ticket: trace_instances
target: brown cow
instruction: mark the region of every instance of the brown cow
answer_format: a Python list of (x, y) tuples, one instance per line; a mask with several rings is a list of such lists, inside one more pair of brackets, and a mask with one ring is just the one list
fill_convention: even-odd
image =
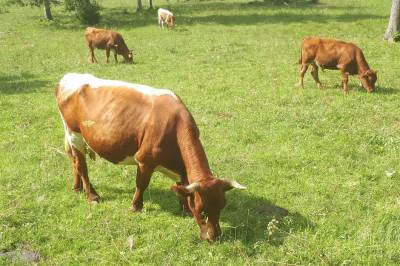
[(82, 185), (90, 201), (99, 201), (99, 197), (89, 180), (85, 154), (89, 153), (92, 157), (96, 154), (116, 164), (132, 164), (137, 165), (136, 187), (132, 202), (132, 211), (140, 211), (143, 207), (143, 193), (149, 184), (151, 176), (154, 171), (159, 171), (176, 180), (177, 184), (171, 187), (181, 199), (181, 203), (191, 211), (201, 230), (200, 238), (214, 241), (221, 233), (219, 223), (220, 212), (225, 207), (225, 192), (233, 188), (245, 189), (238, 182), (219, 179), (213, 176), (209, 166), (208, 161), (199, 137), (199, 131), (191, 114), (179, 98), (171, 90), (151, 88), (147, 86), (119, 81), (100, 79), (88, 74), (77, 74), (71, 73), (65, 75), (58, 84), (56, 91), (56, 99), (63, 120), (65, 132), (65, 146), (72, 162), (74, 174), (74, 190), (79, 191)]
[(91, 27), (87, 27), (85, 31), (85, 38), (87, 42), (89, 49), (91, 57), (90, 59), (92, 63), (97, 63), (97, 59), (95, 57), (94, 52), (94, 48), (106, 50), (107, 63), (109, 62), (110, 50), (113, 50), (114, 54), (115, 61), (118, 62), (117, 58), (117, 54), (122, 55), (126, 62), (133, 63), (133, 55), (132, 50), (129, 50), (121, 34), (120, 33), (111, 31), (112, 30), (99, 29)]
[(375, 89), (375, 85), (377, 78), (376, 71), (371, 70), (368, 64), (361, 49), (354, 44), (331, 39), (322, 39), (315, 37), (309, 37), (303, 40), (301, 51), (301, 57), (298, 64), (301, 64), (299, 85), (304, 89), (303, 80), (304, 76), (310, 64), (313, 69), (311, 73), (318, 87), (321, 88), (322, 86), (318, 76), (318, 66), (322, 69), (338, 69), (341, 71), (343, 79), (342, 78), (343, 89), (345, 93), (348, 93), (348, 76), (357, 74), (363, 87), (369, 92), (373, 92)]

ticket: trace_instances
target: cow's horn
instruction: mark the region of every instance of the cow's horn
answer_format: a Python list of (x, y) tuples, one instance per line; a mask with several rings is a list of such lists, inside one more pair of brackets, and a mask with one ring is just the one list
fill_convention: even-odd
[(188, 192), (192, 193), (198, 191), (200, 188), (200, 183), (196, 182), (193, 183), (185, 187), (188, 191)]
[(236, 181), (232, 180), (226, 180), (232, 188), (241, 189), (246, 189), (248, 188), (242, 185)]

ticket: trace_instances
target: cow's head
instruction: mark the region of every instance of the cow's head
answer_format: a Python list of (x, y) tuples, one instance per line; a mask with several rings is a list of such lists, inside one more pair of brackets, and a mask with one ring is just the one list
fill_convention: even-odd
[(167, 18), (167, 21), (166, 21), (169, 27), (173, 28), (175, 26), (176, 22), (175, 16), (170, 16), (170, 14)]
[(221, 230), (219, 224), (220, 211), (225, 207), (226, 201), (225, 196), (225, 192), (234, 188), (243, 189), (247, 188), (235, 181), (218, 179), (218, 178), (211, 177), (206, 179), (196, 182), (186, 186), (182, 185), (174, 185), (170, 188), (175, 191), (178, 196), (186, 198), (189, 207), (193, 215), (201, 230), (200, 238), (204, 240), (215, 241), (221, 234)]
[(133, 63), (133, 59), (134, 53), (133, 55), (133, 50), (128, 50), (128, 51), (124, 57), (126, 62), (131, 63)]
[(359, 77), (364, 88), (367, 89), (368, 92), (373, 92), (375, 89), (375, 84), (377, 80), (377, 71), (372, 71), (374, 70), (370, 69), (366, 71)]

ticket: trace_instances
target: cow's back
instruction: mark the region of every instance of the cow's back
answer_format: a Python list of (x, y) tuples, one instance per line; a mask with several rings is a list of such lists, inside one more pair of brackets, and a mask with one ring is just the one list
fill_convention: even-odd
[(105, 49), (110, 40), (112, 41), (112, 33), (114, 32), (107, 30), (103, 29), (99, 29), (91, 27), (88, 27), (85, 31), (85, 38), (89, 45), (100, 49)]
[(61, 80), (56, 93), (57, 97), (57, 102), (65, 124), (70, 130), (81, 134), (86, 142), (93, 151), (110, 161), (117, 163), (123, 160), (128, 156), (134, 155), (138, 149), (150, 123), (156, 135), (165, 134), (166, 129), (173, 130), (175, 117), (184, 104), (171, 92), (167, 90), (159, 90), (146, 86), (116, 81), (101, 80), (90, 75), (68, 74)]
[(351, 62), (355, 60), (356, 54), (359, 49), (355, 44), (349, 43), (332, 39), (323, 39), (315, 37), (309, 37), (305, 38), (302, 44), (302, 61), (306, 63), (314, 62), (322, 68), (329, 69), (337, 69), (338, 65), (345, 64), (351, 64)]

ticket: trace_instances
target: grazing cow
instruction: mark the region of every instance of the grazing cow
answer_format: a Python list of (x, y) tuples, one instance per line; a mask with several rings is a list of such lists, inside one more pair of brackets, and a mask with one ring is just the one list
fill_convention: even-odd
[(318, 66), (322, 69), (339, 69), (342, 75), (343, 92), (348, 93), (348, 76), (357, 74), (363, 87), (369, 92), (373, 92), (375, 89), (375, 83), (377, 79), (377, 72), (370, 69), (368, 64), (361, 49), (354, 44), (336, 40), (328, 39), (322, 39), (314, 37), (309, 37), (303, 40), (301, 51), (301, 56), (299, 62), (301, 64), (299, 85), (301, 85), (304, 89), (303, 78), (310, 64), (313, 68), (311, 74), (318, 87), (321, 88), (322, 86), (318, 76)]
[(179, 97), (169, 90), (165, 89), (157, 89), (147, 86), (119, 81), (100, 79), (88, 74), (78, 74), (70, 73), (63, 76), (56, 89), (56, 99), (61, 115), (65, 131), (65, 146), (71, 160), (74, 174), (73, 178), (75, 192), (81, 190), (82, 186), (87, 195), (89, 201), (99, 201), (99, 197), (89, 181), (87, 166), (85, 156), (87, 152), (92, 158), (96, 154), (105, 159), (116, 164), (128, 164), (137, 165), (136, 188), (132, 202), (132, 211), (140, 211), (143, 207), (143, 193), (149, 184), (152, 173), (157, 170), (176, 180), (177, 184), (171, 187), (179, 197), (183, 205), (191, 211), (201, 230), (200, 238), (207, 240), (215, 240), (221, 233), (219, 223), (220, 212), (225, 207), (225, 192), (233, 188), (246, 189), (235, 181), (222, 180), (213, 176), (204, 150), (199, 137), (199, 131), (192, 116)]
[(91, 59), (90, 59), (92, 63), (97, 63), (97, 59), (95, 57), (94, 52), (94, 48), (106, 50), (107, 63), (109, 62), (110, 50), (113, 50), (114, 54), (115, 61), (118, 62), (117, 58), (117, 54), (122, 55), (126, 62), (133, 63), (133, 55), (132, 50), (129, 50), (121, 34), (120, 33), (111, 31), (112, 30), (99, 29), (91, 27), (87, 27), (85, 31), (85, 38), (87, 42), (90, 51)]
[(175, 18), (173, 14), (168, 10), (161, 8), (159, 8), (158, 11), (158, 22), (161, 29), (165, 28), (164, 27), (164, 23), (166, 23), (168, 28), (173, 28), (175, 25)]

